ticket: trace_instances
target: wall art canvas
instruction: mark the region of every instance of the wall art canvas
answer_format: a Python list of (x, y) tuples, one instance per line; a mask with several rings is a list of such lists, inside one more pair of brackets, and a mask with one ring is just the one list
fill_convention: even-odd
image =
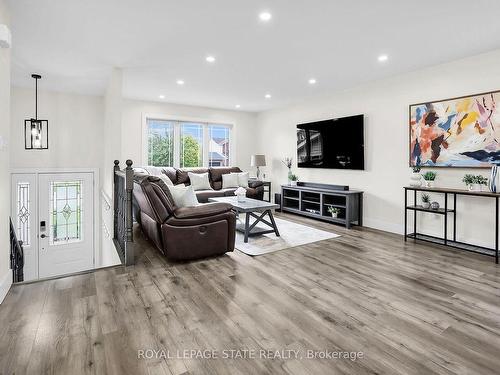
[(410, 166), (461, 167), (490, 167), (494, 165), (500, 165), (500, 104), (500, 91), (432, 102), (410, 105)]

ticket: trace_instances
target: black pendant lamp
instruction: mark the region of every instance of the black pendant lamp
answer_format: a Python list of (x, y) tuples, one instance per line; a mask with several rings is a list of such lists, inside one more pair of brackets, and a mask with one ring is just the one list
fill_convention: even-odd
[(35, 80), (35, 117), (30, 119), (25, 120), (25, 150), (44, 150), (48, 149), (48, 120), (42, 120), (38, 119), (37, 115), (38, 105), (38, 95), (37, 91), (38, 85), (37, 81), (43, 77), (37, 74), (32, 74), (32, 76)]

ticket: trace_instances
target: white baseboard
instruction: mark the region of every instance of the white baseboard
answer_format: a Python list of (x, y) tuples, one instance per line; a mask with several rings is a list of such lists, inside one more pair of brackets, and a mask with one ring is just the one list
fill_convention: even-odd
[(12, 284), (12, 274), (9, 269), (9, 271), (0, 281), (0, 304), (2, 303), (10, 288)]

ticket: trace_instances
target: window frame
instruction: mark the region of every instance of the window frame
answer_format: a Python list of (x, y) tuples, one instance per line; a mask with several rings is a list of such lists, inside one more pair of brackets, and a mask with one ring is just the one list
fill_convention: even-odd
[(189, 117), (173, 116), (162, 114), (143, 114), (142, 123), (142, 165), (147, 167), (149, 158), (148, 151), (149, 144), (148, 133), (149, 129), (148, 124), (148, 120), (168, 121), (173, 123), (173, 129), (174, 143), (173, 167), (180, 168), (181, 134), (182, 123), (197, 123), (202, 125), (203, 134), (202, 143), (202, 168), (209, 168), (209, 164), (210, 126), (216, 126), (227, 127), (229, 130), (229, 162), (230, 166), (234, 166), (234, 132), (235, 124), (227, 121)]

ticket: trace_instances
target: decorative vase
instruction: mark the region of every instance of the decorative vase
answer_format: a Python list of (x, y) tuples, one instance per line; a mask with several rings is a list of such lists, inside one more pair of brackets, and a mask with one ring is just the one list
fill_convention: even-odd
[(468, 190), (471, 191), (477, 192), (482, 190), (482, 188), (481, 184), (469, 184), (468, 186)]
[(429, 209), (431, 207), (431, 203), (429, 202), (422, 202), (422, 207), (425, 209)]
[(292, 186), (291, 185), (291, 181), (292, 182), (291, 178), (293, 174), (291, 168), (289, 168), (288, 173), (288, 185)]
[(433, 180), (425, 180), (425, 187), (430, 188), (434, 187), (433, 186)]
[(420, 173), (413, 172), (410, 176), (410, 186), (413, 187), (421, 187), (422, 183), (421, 179), (421, 175)]
[(237, 197), (237, 201), (240, 202), (240, 203), (245, 201), (245, 199), (246, 195), (240, 194), (238, 194)]
[(290, 186), (297, 186), (297, 181), (291, 180), (290, 181)]
[(440, 206), (438, 202), (435, 201), (431, 203), (431, 209), (436, 210), (438, 210)]
[(498, 169), (498, 165), (497, 167), (496, 165), (491, 168), (491, 172), (488, 186), (490, 191), (493, 192), (497, 192), (497, 181)]
[(332, 218), (337, 218), (338, 217), (338, 213), (331, 213)]

